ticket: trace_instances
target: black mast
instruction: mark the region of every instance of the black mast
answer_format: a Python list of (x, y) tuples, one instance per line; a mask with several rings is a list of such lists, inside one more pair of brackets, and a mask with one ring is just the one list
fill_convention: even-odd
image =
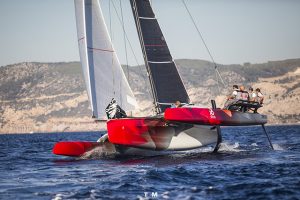
[(135, 21), (144, 58), (145, 63), (149, 78), (154, 101), (156, 108), (156, 112), (159, 113), (164, 112), (165, 109), (171, 105), (166, 105), (172, 103), (178, 100), (182, 103), (189, 103), (190, 101), (187, 93), (177, 69), (175, 64), (170, 53), (166, 42), (163, 35), (151, 6), (149, 0), (130, 0), (131, 5)]

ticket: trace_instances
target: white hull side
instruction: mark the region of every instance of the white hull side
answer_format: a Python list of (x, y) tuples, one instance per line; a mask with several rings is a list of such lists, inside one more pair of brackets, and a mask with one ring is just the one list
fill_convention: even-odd
[[(217, 133), (216, 129), (211, 130), (212, 126), (195, 125), (190, 128), (176, 133), (176, 128), (172, 127), (167, 127), (161, 130), (161, 134), (164, 138), (164, 142), (162, 143), (155, 142), (151, 139), (149, 140), (151, 134), (147, 137), (148, 141), (147, 145), (139, 147), (129, 147), (121, 145), (116, 145), (116, 150), (120, 153), (126, 155), (136, 155), (151, 156), (156, 155), (167, 154), (173, 151), (182, 151), (194, 149), (203, 147), (208, 145), (217, 143)], [(168, 145), (167, 147), (164, 145)]]
[(197, 148), (205, 146), (216, 143), (218, 135), (216, 129), (212, 130), (211, 131), (212, 126), (207, 126), (195, 125), (191, 128), (181, 132), (177, 135), (173, 136), (169, 148), (168, 146), (168, 150), (185, 150)]

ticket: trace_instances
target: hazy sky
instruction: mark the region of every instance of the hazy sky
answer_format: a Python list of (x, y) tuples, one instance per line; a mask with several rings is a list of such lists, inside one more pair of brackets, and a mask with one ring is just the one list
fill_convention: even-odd
[[(211, 52), (218, 63), (225, 64), (249, 62), (254, 63), (300, 57), (300, 0), (187, 0), (186, 1)], [(30, 61), (48, 62), (67, 61), (75, 61), (79, 60), (73, 0), (0, 0), (0, 66), (19, 62)], [(153, 6), (171, 52), (175, 59), (181, 58), (210, 59), (180, 0), (152, 0)], [(138, 63), (142, 63), (141, 52), (128, 0), (122, 0), (126, 29), (135, 52), (139, 57)], [(112, 26), (112, 36), (115, 48), (122, 64), (126, 63), (122, 30), (113, 9), (111, 16)], [(101, 4), (108, 24), (109, 24), (108, 0), (101, 0)], [(128, 49), (129, 64), (136, 65), (132, 54)], [(119, 0), (113, 0), (120, 13)]]

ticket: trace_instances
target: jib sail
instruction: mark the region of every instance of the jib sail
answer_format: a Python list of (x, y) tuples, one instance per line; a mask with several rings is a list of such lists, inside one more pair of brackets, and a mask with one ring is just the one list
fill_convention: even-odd
[(75, 6), (78, 41), (81, 63), (82, 67), (87, 90), (94, 117), (101, 119), (106, 118), (105, 109), (110, 102), (114, 98), (121, 107), (126, 111), (133, 110), (136, 105), (136, 101), (122, 69), (111, 42), (98, 0), (74, 0)]

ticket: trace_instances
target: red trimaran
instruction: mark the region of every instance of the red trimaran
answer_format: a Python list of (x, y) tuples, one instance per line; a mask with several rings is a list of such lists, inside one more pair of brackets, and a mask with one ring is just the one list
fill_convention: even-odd
[[(213, 100), (211, 108), (198, 107), (190, 104), (190, 99), (184, 86), (152, 8), (149, 0), (130, 0), (132, 10), (149, 79), (156, 112), (156, 115), (147, 117), (127, 117), (121, 108), (127, 111), (135, 109), (136, 102), (112, 45), (98, 0), (74, 0), (75, 6), (78, 41), (82, 68), (88, 95), (94, 117), (99, 120), (107, 116), (107, 134), (102, 137), (97, 142), (75, 141), (57, 142), (53, 149), (53, 154), (68, 156), (81, 156), (98, 146), (105, 145), (112, 145), (117, 152), (124, 154), (136, 154), (143, 155), (165, 151), (180, 151), (198, 148), (216, 143), (214, 151), (217, 151), (222, 140), (220, 126), (231, 126), (262, 125), (265, 131), (264, 125), (267, 121), (267, 117), (255, 112), (251, 113), (246, 111), (250, 108), (257, 109), (260, 105), (244, 101), (237, 102), (234, 110), (217, 109)], [(180, 101), (184, 106), (177, 108), (170, 108), (175, 101)]]

